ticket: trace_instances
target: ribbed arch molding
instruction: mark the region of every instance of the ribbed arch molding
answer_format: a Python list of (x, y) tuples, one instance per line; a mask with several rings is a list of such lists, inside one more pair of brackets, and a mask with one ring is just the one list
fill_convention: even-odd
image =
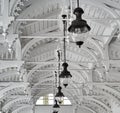
[(29, 104), (30, 102), (31, 97), (22, 97), (15, 99), (9, 102), (5, 105), (3, 106), (2, 110), (5, 111), (6, 111), (12, 108), (13, 107), (15, 107), (15, 105), (22, 104), (20, 105), (25, 104)]
[(19, 84), (12, 84), (9, 86), (0, 91), (0, 97), (1, 99), (4, 98), (8, 98), (6, 97), (11, 96), (11, 94), (15, 94), (24, 93), (28, 85), (28, 83), (19, 83), (21, 84), (17, 83)]

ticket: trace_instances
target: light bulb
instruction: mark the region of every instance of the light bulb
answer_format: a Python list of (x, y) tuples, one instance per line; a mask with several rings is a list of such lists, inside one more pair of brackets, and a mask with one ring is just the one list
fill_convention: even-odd
[(63, 100), (64, 102), (64, 97), (55, 97), (55, 99), (60, 103), (58, 104), (62, 104)]

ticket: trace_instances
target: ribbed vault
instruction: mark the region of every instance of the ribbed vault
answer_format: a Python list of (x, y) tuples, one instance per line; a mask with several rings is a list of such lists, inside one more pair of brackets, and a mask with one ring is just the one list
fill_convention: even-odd
[[(2, 110), (5, 112), (9, 112), (18, 113), (26, 109), (32, 108), (34, 103), (40, 96), (44, 96), (46, 94), (53, 93), (54, 85), (54, 81), (55, 71), (57, 71), (58, 61), (57, 50), (63, 51), (63, 28), (61, 18), (61, 14), (68, 14), (72, 20), (74, 17), (72, 13), (74, 8), (76, 7), (76, 0), (64, 0), (60, 1), (56, 0), (14, 0), (10, 1), (9, 12), (10, 17), (14, 17), (15, 21), (7, 16), (5, 26), (2, 16), (0, 16), (0, 49), (0, 61), (1, 59), (0, 68), (0, 97)], [(120, 54), (119, 50), (120, 26), (120, 0), (106, 0), (102, 1), (98, 0), (80, 0), (80, 5), (85, 12), (83, 16), (91, 27), (91, 32), (77, 36), (76, 39), (72, 34), (67, 33), (67, 46), (66, 44), (67, 52), (67, 61), (70, 67), (68, 68), (73, 76), (69, 84), (68, 89), (64, 88), (63, 89), (64, 94), (70, 99), (71, 103), (76, 105), (79, 108), (80, 107), (87, 110), (91, 113), (111, 113), (111, 99), (120, 105), (119, 99), (120, 101), (120, 79), (119, 75), (120, 69), (119, 62)], [(86, 40), (84, 44), (80, 49), (75, 43), (74, 40), (79, 40), (84, 37)], [(7, 25), (7, 35), (5, 39), (3, 34), (3, 32)], [(4, 6), (3, 9), (7, 6), (4, 3), (0, 2), (0, 4)], [(0, 15), (5, 16), (0, 8)], [(14, 50), (10, 54), (9, 47), (10, 47)], [(61, 57), (61, 66), (63, 61), (63, 54)], [(66, 22), (71, 25), (71, 20)], [(52, 19), (57, 19), (54, 21), (50, 20)]]

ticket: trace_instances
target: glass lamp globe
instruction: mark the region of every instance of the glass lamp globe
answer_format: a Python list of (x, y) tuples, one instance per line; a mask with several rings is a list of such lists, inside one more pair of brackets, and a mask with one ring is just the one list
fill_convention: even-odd
[(65, 89), (67, 87), (69, 82), (70, 78), (65, 78), (61, 80), (63, 85), (64, 85)]

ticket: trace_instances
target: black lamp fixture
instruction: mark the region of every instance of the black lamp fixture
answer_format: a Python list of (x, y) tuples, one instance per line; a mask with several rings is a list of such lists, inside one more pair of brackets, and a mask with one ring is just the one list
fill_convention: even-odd
[(76, 7), (73, 13), (75, 16), (76, 14), (76, 20), (74, 20), (73, 19), (72, 24), (68, 29), (69, 32), (77, 33), (78, 34), (85, 33), (91, 30), (90, 26), (87, 24), (86, 20), (83, 20), (82, 17), (83, 12), (84, 13), (83, 9), (79, 7), (79, 0), (77, 0), (77, 9)]
[(60, 108), (59, 103), (58, 105), (57, 100), (55, 100), (55, 104), (53, 106), (53, 112), (58, 112)]
[[(64, 63), (62, 64), (63, 68), (63, 70), (59, 76), (59, 78), (63, 79), (63, 84), (66, 88), (68, 85), (69, 78), (73, 77), (72, 76), (68, 70), (67, 71), (68, 63), (66, 61), (66, 37), (65, 39), (66, 33), (66, 23), (67, 25), (66, 21), (67, 20), (63, 20), (63, 24), (64, 30), (63, 29), (64, 35)], [(65, 19), (67, 16), (66, 15), (62, 15), (63, 19)]]
[(62, 87), (60, 86), (56, 87), (58, 88), (58, 91), (55, 96), (55, 99), (61, 104), (64, 98), (64, 95), (61, 90), (62, 90)]
[(65, 80), (63, 80), (63, 84), (66, 88), (68, 85), (69, 80), (72, 76), (68, 70), (67, 69), (68, 65), (65, 61), (62, 65), (63, 66), (63, 70), (59, 76), (61, 78)]
[[(77, 8), (75, 8), (73, 13), (76, 17), (76, 19), (72, 21), (72, 23), (68, 29), (69, 32), (79, 34), (85, 33), (91, 30), (90, 26), (87, 24), (87, 21), (82, 19), (82, 16), (84, 12), (82, 8), (79, 7), (79, 0), (77, 0)], [(76, 44), (77, 45), (80, 47), (84, 42), (82, 41), (77, 41)]]

